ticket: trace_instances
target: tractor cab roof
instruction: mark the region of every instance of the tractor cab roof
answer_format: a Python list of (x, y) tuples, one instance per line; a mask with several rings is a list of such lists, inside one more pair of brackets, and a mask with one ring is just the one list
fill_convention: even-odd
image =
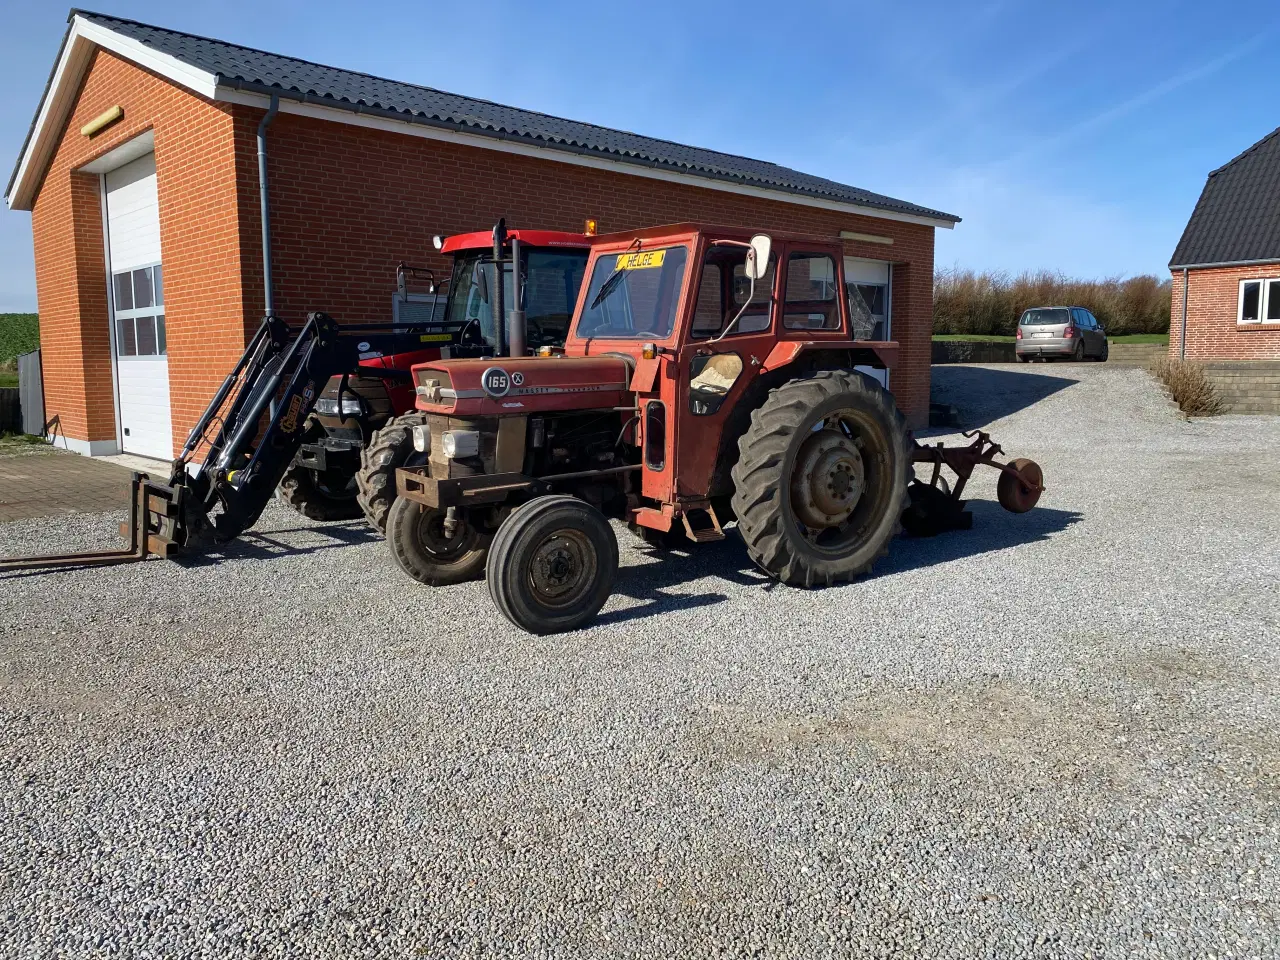
[[(590, 247), (595, 238), (583, 234), (548, 230), (510, 229), (507, 234), (508, 240), (517, 239), (523, 244), (533, 247), (560, 247), (584, 249)], [(441, 253), (451, 254), (474, 249), (491, 249), (493, 244), (492, 232), (487, 230), (449, 236), (443, 239)]]
[(594, 245), (609, 245), (640, 240), (666, 241), (695, 234), (701, 234), (717, 239), (727, 239), (749, 241), (752, 236), (763, 233), (767, 234), (775, 241), (799, 242), (828, 245), (839, 245), (840, 239), (833, 237), (825, 237), (784, 231), (701, 222), (688, 221), (627, 231), (619, 231), (590, 238)]

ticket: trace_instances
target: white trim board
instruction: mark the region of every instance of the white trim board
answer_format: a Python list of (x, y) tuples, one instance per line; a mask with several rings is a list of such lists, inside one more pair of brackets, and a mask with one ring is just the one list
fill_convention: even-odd
[(76, 15), (72, 20), (59, 60), (14, 179), (12, 192), (5, 197), (10, 209), (30, 210), (38, 184), (50, 160), (58, 138), (73, 108), (83, 77), (95, 48), (106, 49), (183, 87), (213, 100), (218, 89), (216, 75), (193, 67), (179, 60)]
[[(14, 181), (12, 192), (5, 197), (11, 209), (30, 210), (39, 183), (73, 103), (94, 46), (105, 48), (197, 94), (215, 100), (266, 108), (270, 97), (218, 84), (216, 76), (78, 16), (73, 17), (63, 52)], [(822, 199), (769, 188), (731, 182), (638, 165), (599, 156), (570, 153), (548, 147), (438, 128), (405, 120), (304, 102), (281, 90), (279, 111), (318, 119), (569, 164), (740, 195), (886, 220), (953, 230), (954, 221), (885, 210), (853, 203)]]

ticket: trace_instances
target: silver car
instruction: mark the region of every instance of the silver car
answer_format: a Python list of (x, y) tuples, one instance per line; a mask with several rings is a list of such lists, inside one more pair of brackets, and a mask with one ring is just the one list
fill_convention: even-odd
[(1032, 359), (1069, 358), (1078, 361), (1090, 358), (1105, 362), (1109, 352), (1108, 342), (1102, 326), (1088, 310), (1080, 307), (1042, 307), (1027, 309), (1020, 318), (1016, 334), (1015, 349), (1017, 360), (1024, 363)]

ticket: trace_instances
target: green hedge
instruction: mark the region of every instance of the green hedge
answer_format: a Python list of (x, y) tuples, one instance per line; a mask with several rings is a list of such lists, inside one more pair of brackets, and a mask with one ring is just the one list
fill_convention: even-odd
[(1171, 281), (1153, 276), (1079, 280), (1048, 272), (1026, 273), (1016, 276), (1000, 272), (981, 273), (959, 269), (939, 269), (934, 276), (934, 334), (1002, 335), (1012, 336), (1023, 310), (1036, 306), (1083, 306), (1099, 319), (1109, 335), (1166, 333), (1169, 329), (1171, 304)]
[(35, 350), (40, 344), (38, 318), (36, 314), (0, 314), (0, 368), (13, 364), (18, 355)]

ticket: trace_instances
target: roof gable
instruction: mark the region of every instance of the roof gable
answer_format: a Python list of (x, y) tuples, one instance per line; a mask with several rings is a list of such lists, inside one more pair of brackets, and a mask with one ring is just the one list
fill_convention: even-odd
[(557, 117), (328, 66), (92, 12), (73, 10), (67, 38), (7, 191), (11, 207), (31, 192), (24, 180), (30, 166), (40, 163), (38, 137), (47, 109), (64, 91), (70, 48), (86, 40), (108, 48), (153, 69), (157, 58), (170, 69), (156, 71), (214, 99), (234, 99), (234, 92), (242, 92), (428, 126), (510, 146), (526, 144), (552, 159), (558, 153), (610, 162), (626, 173), (660, 172), (705, 181), (704, 186), (737, 187), (784, 195), (780, 198), (835, 208), (859, 208), (858, 212), (951, 227), (959, 217), (762, 161)]
[(1280, 261), (1280, 129), (1277, 129), (1226, 164), (1210, 174), (1170, 262), (1172, 270), (1192, 266)]

